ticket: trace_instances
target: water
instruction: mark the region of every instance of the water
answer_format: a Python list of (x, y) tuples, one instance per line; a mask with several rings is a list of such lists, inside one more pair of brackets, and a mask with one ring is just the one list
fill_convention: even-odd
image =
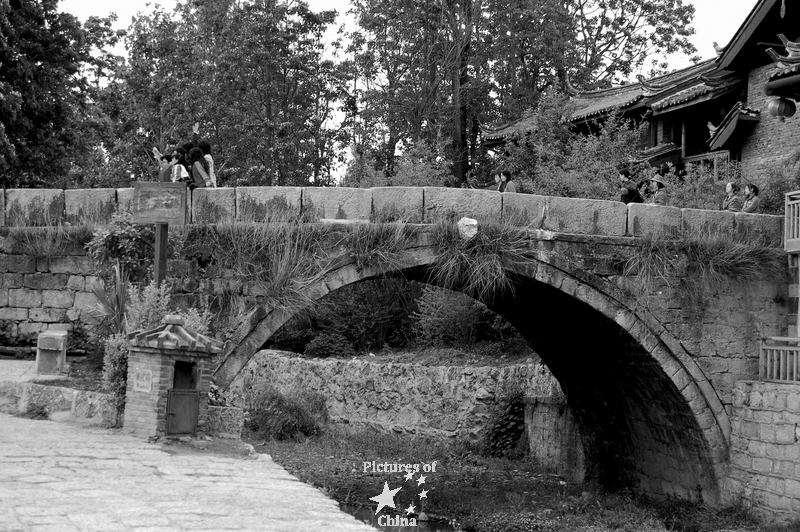
[(340, 505), (341, 510), (350, 514), (360, 521), (370, 525), (379, 530), (386, 532), (454, 532), (457, 530), (448, 523), (433, 521), (426, 521), (418, 522), (417, 526), (379, 526), (378, 521), (379, 515), (374, 515), (374, 510), (368, 507), (363, 507), (348, 505)]

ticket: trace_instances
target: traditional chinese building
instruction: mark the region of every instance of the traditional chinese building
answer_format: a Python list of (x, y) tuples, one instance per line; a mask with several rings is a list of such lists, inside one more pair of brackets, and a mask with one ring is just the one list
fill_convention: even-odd
[[(703, 162), (717, 166), (731, 160), (741, 162), (746, 173), (755, 172), (771, 163), (783, 161), (800, 148), (800, 119), (792, 116), (800, 93), (800, 4), (783, 0), (759, 0), (728, 45), (717, 49), (717, 57), (665, 75), (614, 88), (592, 91), (570, 91), (571, 111), (569, 120), (578, 130), (589, 133), (593, 124), (615, 113), (647, 124), (646, 133), (641, 140), (640, 157), (656, 167), (670, 162), (680, 168), (687, 164)], [(510, 124), (484, 132), (484, 143), (488, 148), (498, 147), (514, 134), (535, 128), (535, 117), (529, 116)]]

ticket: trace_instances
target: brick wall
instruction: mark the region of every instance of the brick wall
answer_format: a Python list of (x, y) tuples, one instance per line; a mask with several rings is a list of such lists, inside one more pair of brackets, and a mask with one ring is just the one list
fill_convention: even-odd
[(751, 133), (744, 141), (741, 154), (744, 170), (748, 176), (756, 177), (765, 170), (770, 164), (783, 162), (789, 156), (795, 152), (800, 144), (800, 114), (781, 121), (778, 117), (771, 116), (767, 110), (767, 105), (772, 98), (765, 95), (764, 88), (769, 73), (775, 69), (775, 65), (771, 63), (750, 72), (748, 80), (747, 97), (747, 106), (761, 110), (761, 120), (754, 127)]
[[(199, 400), (197, 432), (205, 432), (208, 416), (208, 393), (211, 375), (210, 360), (205, 356), (194, 356), (170, 350), (153, 349), (134, 347), (129, 353), (124, 428), (131, 432), (147, 436), (166, 435), (166, 422), (168, 391), (173, 388), (175, 362), (179, 361), (197, 363), (197, 389), (200, 390)], [(150, 391), (136, 390), (137, 374), (145, 372), (150, 380)]]
[(796, 384), (783, 384), (752, 381), (737, 382), (734, 392), (730, 466), (729, 475), (725, 484), (725, 490), (728, 500), (735, 501), (740, 498), (759, 515), (768, 520), (786, 521), (797, 518), (800, 512), (800, 387)]

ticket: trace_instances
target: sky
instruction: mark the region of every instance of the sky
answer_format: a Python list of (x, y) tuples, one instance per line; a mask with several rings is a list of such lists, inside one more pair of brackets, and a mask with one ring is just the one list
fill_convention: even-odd
[[(690, 39), (696, 47), (701, 58), (706, 59), (714, 57), (713, 41), (722, 46), (727, 44), (750, 11), (756, 5), (756, 0), (688, 0), (695, 6), (696, 12), (693, 25), (696, 31), (695, 35)], [(128, 28), (132, 19), (138, 12), (150, 12), (154, 3), (147, 0), (118, 0), (110, 2), (106, 0), (61, 0), (60, 9), (73, 14), (83, 22), (91, 15), (106, 16), (112, 12), (116, 12), (118, 16), (117, 28)], [(343, 15), (348, 9), (348, 0), (307, 0), (310, 7), (316, 11), (335, 9), (339, 12), (340, 21), (344, 22)], [(671, 69), (687, 67), (691, 64), (689, 57), (681, 55), (669, 57), (669, 65)], [(175, 4), (174, 0), (161, 0), (160, 4), (170, 10)], [(124, 48), (120, 47), (116, 52), (124, 55)]]

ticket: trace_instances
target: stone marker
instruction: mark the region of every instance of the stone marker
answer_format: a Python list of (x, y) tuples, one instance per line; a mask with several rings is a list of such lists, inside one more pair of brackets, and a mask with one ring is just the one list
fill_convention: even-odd
[(66, 362), (67, 331), (59, 331), (51, 330), (39, 334), (37, 344), (37, 354), (35, 367), (37, 375), (59, 375), (62, 371)]
[(462, 217), (457, 223), (459, 234), (462, 239), (468, 241), (472, 239), (476, 235), (478, 231), (478, 224), (477, 220), (466, 217)]

